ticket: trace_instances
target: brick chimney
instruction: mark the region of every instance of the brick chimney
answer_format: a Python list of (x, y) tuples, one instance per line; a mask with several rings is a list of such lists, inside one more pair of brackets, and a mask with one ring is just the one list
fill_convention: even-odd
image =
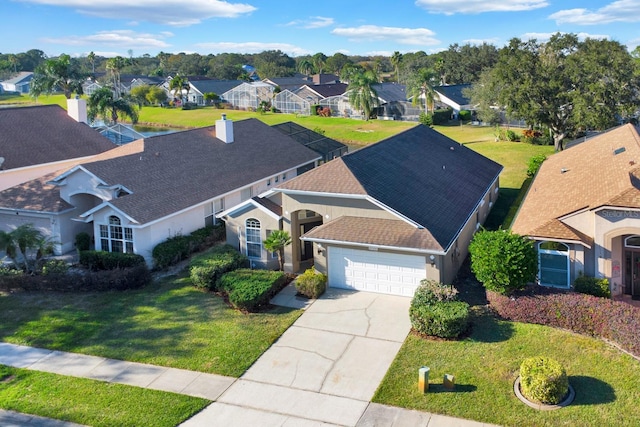
[(215, 125), (216, 131), (216, 137), (226, 143), (234, 143), (233, 127), (233, 123), (231, 120), (227, 120), (226, 114), (222, 114), (220, 120), (217, 120)]

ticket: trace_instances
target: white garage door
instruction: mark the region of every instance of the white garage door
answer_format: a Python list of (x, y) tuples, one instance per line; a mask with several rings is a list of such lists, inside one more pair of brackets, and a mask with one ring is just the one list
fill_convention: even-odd
[(407, 296), (412, 296), (421, 280), (426, 277), (425, 256), (408, 255), (335, 247), (328, 247), (328, 283), (332, 287)]

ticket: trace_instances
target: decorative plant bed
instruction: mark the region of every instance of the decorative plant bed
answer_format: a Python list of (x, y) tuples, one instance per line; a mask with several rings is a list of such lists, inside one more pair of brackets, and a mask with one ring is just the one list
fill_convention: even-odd
[(534, 402), (529, 400), (524, 396), (522, 394), (520, 390), (520, 376), (518, 376), (515, 381), (513, 386), (515, 395), (524, 403), (530, 407), (535, 409), (547, 411), (548, 410), (555, 410), (567, 406), (572, 403), (575, 397), (575, 392), (572, 386), (569, 383), (567, 394), (563, 400), (557, 404), (553, 405), (549, 405), (547, 404)]

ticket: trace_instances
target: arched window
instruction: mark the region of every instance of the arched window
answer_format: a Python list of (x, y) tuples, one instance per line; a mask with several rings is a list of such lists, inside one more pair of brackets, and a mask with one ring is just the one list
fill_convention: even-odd
[(625, 239), (625, 247), (636, 248), (640, 248), (640, 236), (638, 235), (633, 235), (626, 238)]
[(132, 228), (127, 227), (123, 227), (120, 218), (113, 215), (109, 217), (109, 224), (107, 225), (100, 224), (100, 243), (102, 251), (115, 252), (133, 253), (133, 235)]
[(569, 248), (566, 244), (555, 242), (546, 241), (539, 243), (539, 280), (541, 285), (548, 286), (553, 286), (567, 288), (570, 286), (569, 264)]
[(261, 258), (262, 250), (261, 233), (260, 229), (261, 225), (259, 220), (252, 218), (246, 220), (245, 228), (246, 230), (246, 242), (247, 256), (250, 258)]

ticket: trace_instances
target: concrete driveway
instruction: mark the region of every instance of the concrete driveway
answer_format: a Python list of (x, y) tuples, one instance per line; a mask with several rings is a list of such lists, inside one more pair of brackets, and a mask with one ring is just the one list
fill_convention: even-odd
[(355, 426), (367, 408), (369, 402), (410, 330), (408, 314), (410, 298), (370, 293), (329, 289), (324, 296), (313, 303), (294, 324), (256, 362), (244, 375), (223, 393), (217, 401), (182, 425), (187, 426), (243, 426), (250, 425), (273, 426), (299, 426), (332, 425)]

